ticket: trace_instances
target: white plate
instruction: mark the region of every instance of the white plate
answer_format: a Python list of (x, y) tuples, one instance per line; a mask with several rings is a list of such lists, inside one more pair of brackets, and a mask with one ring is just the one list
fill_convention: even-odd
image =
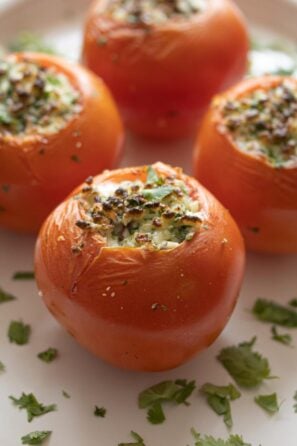
[[(193, 393), (190, 407), (166, 407), (167, 421), (161, 426), (151, 426), (146, 420), (145, 412), (137, 409), (137, 395), (144, 388), (162, 380), (181, 378), (196, 379), (198, 387), (207, 381), (223, 385), (231, 381), (229, 376), (216, 360), (216, 356), (222, 347), (249, 339), (256, 334), (258, 338), (257, 349), (269, 358), (273, 375), (277, 375), (281, 379), (268, 381), (258, 391), (264, 395), (276, 391), (283, 402), (279, 414), (269, 418), (253, 401), (256, 391), (243, 392), (242, 398), (232, 404), (234, 424), (234, 433), (239, 433), (254, 446), (297, 446), (297, 415), (293, 410), (293, 395), (297, 387), (297, 351), (278, 344), (270, 340), (270, 326), (255, 321), (249, 311), (256, 297), (261, 296), (285, 302), (297, 295), (296, 256), (273, 257), (249, 255), (246, 276), (239, 303), (233, 317), (225, 331), (211, 348), (186, 365), (170, 372), (153, 374), (123, 372), (108, 365), (86, 352), (53, 320), (38, 296), (34, 283), (12, 281), (11, 276), (15, 271), (32, 269), (34, 238), (16, 235), (1, 231), (0, 236), (0, 286), (18, 296), (17, 301), (1, 305), (0, 322), (0, 360), (4, 362), (7, 370), (0, 377), (0, 446), (16, 446), (20, 444), (20, 436), (34, 430), (52, 430), (53, 434), (48, 444), (52, 446), (115, 446), (119, 443), (129, 441), (129, 430), (133, 430), (144, 436), (146, 446), (185, 446), (194, 444), (189, 428), (194, 427), (203, 433), (227, 438), (227, 432), (222, 420), (212, 412), (198, 392)], [(79, 52), (83, 15), (90, 1), (84, 0), (24, 0), (16, 6), (12, 3), (0, 14), (0, 43), (9, 42), (20, 30), (31, 30), (39, 32), (58, 45), (60, 52), (77, 58)], [(254, 23), (262, 25), (271, 31), (277, 31), (290, 38), (296, 39), (297, 7), (288, 2), (273, 0), (239, 0), (240, 4)], [(175, 145), (157, 146), (130, 138), (122, 165), (154, 162), (158, 159), (181, 165), (190, 172), (191, 141), (181, 142)], [(27, 423), (25, 413), (12, 406), (8, 395), (18, 396), (23, 392), (32, 392), (45, 404), (56, 403), (59, 410)], [(21, 347), (9, 343), (6, 334), (10, 319), (21, 319), (32, 325), (32, 336), (29, 344)], [(36, 354), (50, 346), (57, 347), (60, 353), (59, 359), (47, 365), (37, 359)], [(106, 419), (96, 418), (93, 414), (94, 405), (107, 407)], [(62, 395), (62, 389), (71, 394), (71, 399), (65, 399)], [(297, 336), (293, 333), (295, 343), (297, 349)]]

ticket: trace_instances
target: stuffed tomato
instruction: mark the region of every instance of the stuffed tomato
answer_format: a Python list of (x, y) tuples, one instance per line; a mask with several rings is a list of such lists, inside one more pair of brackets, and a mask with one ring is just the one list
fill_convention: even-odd
[(268, 76), (245, 81), (222, 95), (215, 98), (202, 126), (195, 150), (195, 167), (196, 177), (228, 208), (238, 224), (243, 234), (248, 248), (255, 251), (278, 253), (297, 252), (297, 99), (297, 79), (286, 77), (271, 77)]
[(157, 138), (174, 138), (184, 136), (192, 132), (197, 127), (199, 119), (214, 94), (235, 83), (244, 75), (247, 64), (248, 38), (245, 23), (236, 6), (230, 0), (201, 0), (193, 1), (165, 0), (161, 2), (156, 0), (106, 0), (98, 0), (90, 9), (85, 27), (83, 54), (83, 62), (107, 83), (120, 107), (127, 126), (134, 131), (145, 136)]
[(217, 338), (227, 322), (235, 305), (242, 279), (244, 266), (244, 250), (242, 238), (236, 225), (228, 213), (209, 192), (204, 189), (197, 181), (183, 174), (180, 169), (159, 163), (148, 167), (127, 168), (103, 173), (79, 188), (49, 216), (42, 228), (37, 242), (35, 262), (37, 283), (46, 304), (51, 312), (77, 341), (99, 357), (121, 368), (152, 371), (164, 370), (178, 366), (209, 345)]
[(107, 89), (102, 81), (84, 68), (59, 58), (43, 54), (31, 53), (21, 53), (7, 56), (0, 60), (0, 226), (20, 231), (31, 232), (37, 231), (46, 217), (71, 191), (76, 185), (81, 183), (88, 175), (96, 173), (113, 166), (119, 154), (123, 136), (122, 125), (115, 105)]

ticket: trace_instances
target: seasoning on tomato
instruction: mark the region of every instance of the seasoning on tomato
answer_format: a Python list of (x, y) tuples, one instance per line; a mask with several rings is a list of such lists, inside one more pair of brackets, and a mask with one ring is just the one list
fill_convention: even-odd
[(119, 154), (123, 136), (122, 125), (115, 105), (106, 87), (102, 81), (84, 68), (49, 55), (34, 53), (20, 53), (13, 55), (8, 55), (0, 60), (0, 226), (26, 232), (35, 232), (47, 216), (86, 176), (97, 173), (113, 166)]
[(121, 109), (123, 117), (128, 127), (137, 133), (154, 138), (176, 138), (190, 134), (197, 128), (198, 122), (213, 95), (238, 81), (244, 74), (247, 67), (248, 38), (245, 23), (236, 6), (228, 0), (98, 0), (90, 9), (85, 27), (83, 51), (83, 61), (89, 68), (102, 77), (110, 88)]
[(246, 80), (224, 94), (215, 98), (205, 119), (195, 149), (195, 170), (197, 178), (228, 208), (239, 225), (249, 249), (257, 251), (278, 253), (297, 252), (297, 82), (295, 78), (267, 76), (250, 80)]
[(84, 346), (95, 354), (114, 365), (128, 369), (154, 371), (172, 368), (182, 364), (214, 341), (227, 323), (236, 302), (242, 280), (244, 265), (244, 249), (241, 234), (229, 214), (210, 193), (195, 180), (187, 176), (178, 168), (157, 163), (152, 166), (120, 169), (103, 173), (80, 187), (49, 216), (42, 228), (37, 242), (35, 259), (37, 283), (46, 304), (51, 312), (70, 333)]

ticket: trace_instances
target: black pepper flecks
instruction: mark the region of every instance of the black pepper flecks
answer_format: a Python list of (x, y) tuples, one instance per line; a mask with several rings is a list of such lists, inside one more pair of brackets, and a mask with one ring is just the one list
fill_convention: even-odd
[(240, 150), (247, 152), (264, 159), (272, 166), (276, 168), (288, 167), (297, 163), (297, 83), (292, 79), (286, 78), (280, 84), (268, 90), (260, 88), (256, 89), (250, 94), (233, 101), (228, 101), (224, 104), (223, 111), (224, 125), (228, 130)]

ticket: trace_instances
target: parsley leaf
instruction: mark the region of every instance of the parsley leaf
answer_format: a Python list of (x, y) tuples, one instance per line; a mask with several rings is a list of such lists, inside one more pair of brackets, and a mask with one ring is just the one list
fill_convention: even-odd
[(52, 411), (55, 411), (57, 408), (55, 404), (47, 405), (49, 406), (44, 406), (43, 404), (39, 403), (35, 396), (32, 393), (28, 394), (22, 393), (21, 397), (20, 398), (16, 398), (12, 396), (8, 397), (12, 400), (15, 405), (19, 407), (19, 409), (25, 409), (27, 412), (28, 422), (32, 421), (34, 417), (37, 417), (45, 414)]
[(14, 280), (34, 280), (35, 278), (35, 273), (32, 271), (17, 271), (19, 272), (15, 272), (12, 278)]
[(259, 353), (252, 350), (253, 346), (256, 341), (256, 336), (251, 341), (242, 343), (237, 346), (233, 346), (222, 349), (218, 357), (218, 359), (224, 367), (229, 373), (239, 386), (250, 388), (255, 387), (260, 384), (261, 384), (264, 379), (270, 379), (270, 367), (267, 359), (262, 357)]
[(268, 413), (273, 414), (279, 411), (279, 406), (276, 392), (272, 394), (268, 395), (260, 395), (256, 397), (255, 398), (255, 402)]
[(289, 334), (281, 334), (277, 331), (277, 327), (275, 326), (274, 325), (271, 329), (272, 335), (272, 339), (276, 341), (285, 345), (291, 346), (292, 344), (292, 336)]
[(168, 185), (164, 185), (164, 186), (157, 187), (149, 189), (143, 189), (142, 191), (142, 195), (149, 200), (152, 200), (161, 201), (166, 197), (172, 193), (173, 193), (174, 189), (172, 186)]
[(147, 169), (147, 177), (146, 184), (153, 184), (158, 183), (158, 182), (160, 179), (157, 173), (153, 167), (152, 166), (148, 166)]
[(295, 308), (297, 308), (297, 298), (293, 298), (289, 303), (289, 305)]
[(47, 439), (51, 433), (53, 431), (35, 431), (26, 435), (21, 438), (22, 444), (29, 445), (38, 445), (43, 443), (45, 439)]
[(224, 421), (227, 427), (231, 428), (233, 424), (232, 419), (230, 402), (240, 397), (242, 395), (235, 386), (231, 384), (227, 386), (217, 386), (210, 383), (206, 383), (201, 387), (200, 391), (207, 396), (207, 401), (210, 406), (215, 412), (216, 414), (224, 416)]
[(105, 417), (107, 411), (106, 410), (104, 407), (101, 407), (95, 406), (94, 413), (95, 416), (102, 417), (102, 418)]
[(58, 350), (50, 347), (46, 350), (42, 352), (40, 352), (37, 356), (38, 358), (47, 363), (49, 363), (56, 359), (58, 355)]
[(297, 313), (294, 309), (287, 308), (275, 302), (262, 299), (257, 299), (252, 310), (253, 314), (261, 321), (270, 322), (274, 324), (292, 328), (297, 328)]
[(8, 302), (9, 301), (16, 300), (16, 297), (13, 295), (4, 291), (4, 290), (0, 288), (0, 303)]
[(293, 398), (295, 402), (294, 406), (293, 407), (296, 414), (297, 412), (297, 392), (296, 390), (294, 397)]
[(31, 331), (31, 329), (30, 325), (26, 325), (21, 321), (11, 321), (11, 322), (8, 329), (8, 337), (10, 341), (10, 342), (15, 343), (19, 345), (24, 345), (28, 343)]
[(159, 424), (166, 420), (161, 404), (165, 402), (169, 402), (177, 404), (183, 404), (188, 405), (187, 400), (194, 390), (196, 386), (194, 381), (180, 380), (172, 381), (164, 381), (157, 384), (146, 389), (139, 394), (138, 403), (139, 408), (144, 409), (148, 409), (147, 419), (154, 424)]
[(5, 372), (5, 366), (0, 360), (0, 373)]
[(192, 427), (191, 432), (195, 441), (195, 446), (252, 446), (244, 441), (241, 436), (235, 435), (231, 435), (228, 440), (225, 441), (221, 439), (214, 439), (214, 437), (210, 436), (205, 436), (204, 438), (197, 432)]
[(135, 442), (131, 443), (121, 443), (117, 445), (119, 446), (145, 446), (145, 444), (143, 438), (137, 433), (133, 431), (130, 432), (131, 436)]

